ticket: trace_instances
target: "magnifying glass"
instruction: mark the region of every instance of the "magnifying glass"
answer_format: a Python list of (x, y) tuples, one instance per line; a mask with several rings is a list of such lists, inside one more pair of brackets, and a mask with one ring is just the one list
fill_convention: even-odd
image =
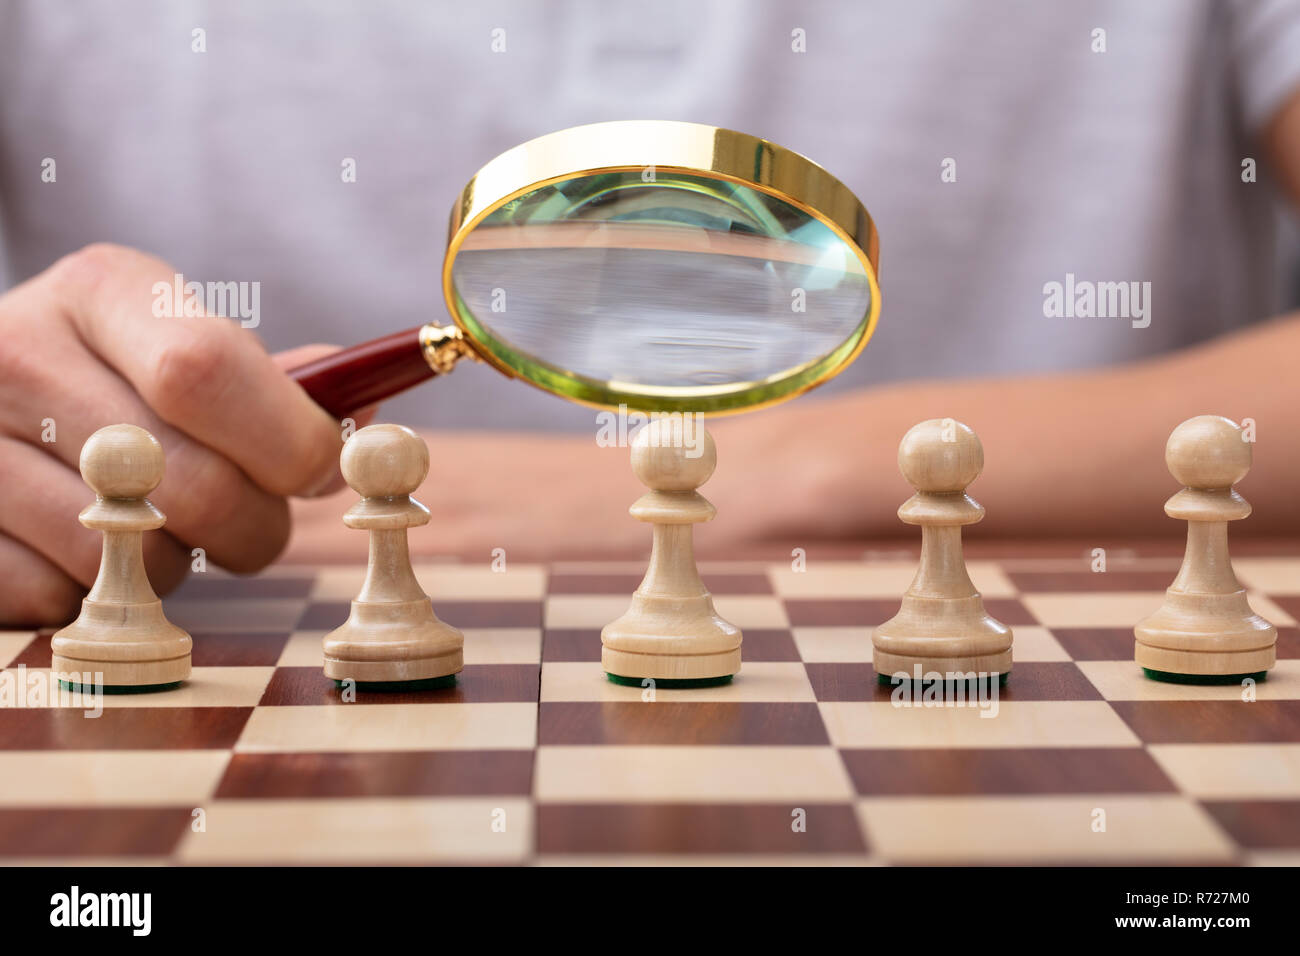
[(811, 160), (768, 141), (727, 129), (673, 121), (618, 121), (581, 126), (545, 135), (509, 150), (483, 167), (462, 191), (452, 212), (441, 281), (452, 325), (426, 324), (335, 353), (290, 372), (319, 405), (339, 418), (450, 370), (466, 356), (576, 403), (653, 412), (733, 413), (788, 400), (831, 378), (854, 360), (873, 332), (879, 315), (878, 234), (865, 208), (848, 188)]

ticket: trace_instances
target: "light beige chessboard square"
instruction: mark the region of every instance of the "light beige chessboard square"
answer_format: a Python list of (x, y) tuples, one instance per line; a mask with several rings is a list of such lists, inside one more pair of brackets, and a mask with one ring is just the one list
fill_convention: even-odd
[(323, 667), (323, 640), (328, 631), (320, 630), (294, 631), (282, 650), (277, 662), (278, 667)]
[(1013, 662), (1067, 662), (1073, 659), (1048, 628), (1040, 626), (1017, 625), (1012, 628), (1013, 632)]
[(354, 704), (260, 707), (253, 711), (234, 749), (245, 752), (401, 751), (411, 750), (490, 749), (531, 749), (536, 739), (537, 707), (532, 703), (496, 703)]
[(1300, 743), (1276, 744), (1233, 743), (1208, 745), (1198, 744), (1150, 745), (1148, 749), (1154, 759), (1182, 791), (1203, 800), (1300, 799)]
[[(857, 804), (860, 821), (874, 850), (891, 862), (912, 863), (940, 862), (969, 863), (996, 861), (1048, 864), (1078, 862), (1229, 862), (1235, 854), (1232, 845), (1207, 813), (1190, 799), (1167, 795), (1142, 796), (1102, 794), (1077, 796), (863, 798)], [(1094, 810), (1104, 810), (1106, 832), (1093, 831)]]
[[(532, 844), (532, 812), (527, 798), (503, 797), (270, 800), (215, 800), (204, 807), (207, 815), (205, 832), (186, 832), (179, 847), (177, 857), (184, 863), (374, 863), (523, 862)], [(505, 832), (494, 832), (492, 824), (504, 812)]]
[(180, 751), (104, 751), (0, 752), (0, 806), (15, 807), (45, 806), (49, 807), (170, 806), (199, 806), (214, 792), (231, 757), (228, 750)]
[(535, 796), (539, 801), (617, 803), (700, 802), (780, 802), (790, 800), (823, 801), (850, 800), (853, 790), (837, 752), (828, 747), (618, 746), (543, 746), (538, 749), (535, 771)]
[(0, 667), (7, 667), (31, 642), (35, 636), (35, 632), (29, 631), (0, 631)]
[[(1130, 628), (1161, 607), (1165, 597), (1164, 592), (1026, 593), (1020, 599), (1038, 621), (1049, 628)], [(1263, 594), (1248, 591), (1248, 600), (1255, 611), (1277, 626), (1295, 626), (1295, 619)]]
[[(1194, 685), (1151, 680), (1144, 675), (1141, 667), (1132, 661), (1079, 661), (1076, 665), (1107, 700), (1142, 700), (1146, 701), (1195, 700), (1244, 700), (1245, 690), (1241, 684), (1218, 685)], [(1285, 659), (1278, 661), (1265, 680), (1252, 683), (1251, 690), (1257, 700), (1300, 700), (1300, 659)]]
[[(714, 687), (682, 688), (654, 687), (653, 702), (812, 702), (816, 699), (805, 669), (800, 662), (755, 662), (743, 664), (741, 671), (730, 683)], [(645, 701), (648, 688), (615, 684), (607, 679), (600, 662), (547, 662), (542, 670), (541, 702), (566, 701)]]
[(825, 627), (792, 627), (791, 632), (802, 661), (810, 663), (870, 663), (872, 659), (871, 628), (864, 626), (847, 626)]
[(1270, 597), (1261, 593), (1248, 591), (1248, 599), (1254, 611), (1276, 626), (1281, 627), (1293, 627), (1298, 625), (1296, 618), (1280, 606)]
[(542, 632), (540, 628), (462, 628), (465, 637), (464, 658), (466, 664), (472, 665), (491, 664), (537, 664), (541, 661)]
[[(241, 667), (194, 667), (190, 678), (177, 687), (162, 693), (136, 694), (105, 694), (57, 689), (57, 696), (46, 697), (38, 706), (90, 710), (101, 706), (107, 709), (205, 707), (253, 707), (258, 704), (274, 672), (274, 667), (245, 666)], [(27, 680), (40, 679), (47, 687), (56, 687), (57, 676), (48, 668), (26, 668)]]
[(1233, 558), (1233, 567), (1239, 581), (1250, 590), (1264, 592), (1271, 595), (1290, 596), (1300, 595), (1300, 558), (1264, 557), (1260, 558), (1244, 557)]
[(983, 711), (978, 706), (897, 706), (891, 701), (847, 702), (823, 702), (818, 705), (833, 745), (844, 748), (892, 748), (915, 749), (938, 748), (1052, 748), (1075, 747), (1139, 747), (1139, 740), (1105, 701), (998, 701), (996, 716), (982, 717), (981, 713), (994, 713), (991, 707)]
[(1130, 628), (1160, 607), (1164, 599), (1164, 591), (1145, 592), (1096, 592), (1028, 593), (1021, 596), (1020, 600), (1041, 624), (1049, 628)]

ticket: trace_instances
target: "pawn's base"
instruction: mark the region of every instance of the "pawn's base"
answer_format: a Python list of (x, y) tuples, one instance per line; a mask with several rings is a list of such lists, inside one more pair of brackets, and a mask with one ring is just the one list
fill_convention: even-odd
[(392, 603), (352, 601), (349, 619), (323, 638), (324, 676), (337, 681), (351, 679), (362, 685), (398, 683), (403, 684), (452, 676), (463, 669), (463, 634), (457, 629), (439, 620), (427, 598)]
[(735, 675), (731, 674), (716, 677), (679, 679), (667, 678), (632, 677), (606, 672), (609, 681), (618, 685), (641, 687), (649, 680), (657, 688), (674, 689), (707, 687), (720, 686), (730, 683)]
[(1267, 672), (1276, 662), (1275, 629), (1248, 632), (1244, 635), (1185, 635), (1163, 630), (1153, 633), (1151, 629), (1138, 625), (1134, 659), (1152, 679), (1161, 680), (1156, 674), (1167, 674), (1182, 678), (1179, 683), (1237, 683), (1240, 679)]
[(189, 653), (168, 660), (136, 661), (119, 660), (111, 661), (72, 658), (56, 652), (52, 658), (51, 669), (61, 684), (81, 686), (88, 693), (100, 688), (107, 693), (133, 693), (172, 689), (191, 676), (191, 658)]
[(1260, 671), (1252, 673), (1232, 674), (1185, 674), (1156, 670), (1143, 666), (1143, 673), (1149, 679), (1161, 682), (1192, 685), (1232, 685), (1239, 684), (1248, 679), (1257, 683), (1266, 680), (1268, 671)]
[(608, 675), (617, 675), (625, 681), (638, 684), (645, 679), (654, 680), (657, 686), (673, 686), (668, 682), (681, 682), (676, 686), (705, 686), (689, 682), (702, 681), (726, 682), (741, 670), (741, 652), (739, 647), (719, 653), (696, 654), (647, 653), (622, 650), (605, 644), (602, 650), (602, 668)]
[[(892, 679), (898, 675), (912, 682), (941, 680), (948, 683), (998, 675), (1002, 684), (1012, 668), (1012, 651), (1008, 640), (1006, 649), (990, 653), (959, 656), (935, 657), (888, 651), (877, 645), (873, 649), (873, 666), (878, 675)], [(924, 640), (915, 642), (924, 646)]]
[(85, 694), (93, 694), (97, 693), (119, 695), (152, 693), (176, 689), (181, 685), (182, 681), (176, 681), (165, 683), (141, 685), (106, 685), (86, 684), (59, 679), (58, 683), (61, 689), (74, 693)]
[(336, 681), (349, 679), (357, 681), (359, 685), (372, 684), (409, 684), (415, 682), (452, 677), (463, 669), (463, 650), (459, 647), (435, 656), (410, 659), (376, 660), (372, 658), (380, 653), (380, 649), (361, 647), (361, 652), (370, 651), (372, 656), (368, 660), (360, 654), (356, 657), (336, 657), (327, 653), (324, 662), (324, 675)]
[[(362, 692), (408, 692), (454, 688), (457, 683), (457, 674), (452, 674), (439, 677), (411, 680), (377, 681), (355, 681), (355, 689)], [(342, 690), (351, 678), (334, 678), (335, 688)]]

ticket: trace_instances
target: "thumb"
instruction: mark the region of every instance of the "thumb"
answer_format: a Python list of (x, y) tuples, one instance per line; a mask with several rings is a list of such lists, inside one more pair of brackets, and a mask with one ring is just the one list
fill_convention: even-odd
[[(276, 366), (287, 372), (340, 350), (339, 346), (324, 344), (310, 344), (274, 353), (271, 357)], [(319, 497), (332, 494), (345, 486), (341, 473), (336, 469), (325, 483), (313, 489), (306, 497)], [(352, 414), (353, 428), (360, 428), (370, 423), (375, 416), (376, 408), (373, 406)]]

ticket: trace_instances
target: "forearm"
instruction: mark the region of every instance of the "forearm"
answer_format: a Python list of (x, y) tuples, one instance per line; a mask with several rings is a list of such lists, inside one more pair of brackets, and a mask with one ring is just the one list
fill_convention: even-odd
[[(726, 551), (764, 543), (795, 545), (910, 536), (895, 510), (911, 493), (895, 466), (898, 442), (910, 426), (928, 418), (954, 417), (974, 427), (984, 443), (986, 466), (970, 492), (988, 509), (984, 531), (1015, 537), (1175, 535), (1181, 531), (1161, 510), (1175, 486), (1164, 465), (1164, 445), (1173, 426), (1194, 415), (1212, 413), (1255, 420), (1259, 439), (1255, 467), (1242, 488), (1260, 516), (1234, 529), (1234, 534), (1300, 533), (1295, 477), (1300, 474), (1300, 369), (1300, 315), (1155, 361), (1087, 373), (998, 380), (899, 384), (823, 400), (809, 398), (766, 411), (709, 422), (718, 444), (718, 470), (701, 491), (719, 507), (719, 518), (700, 533), (702, 551)], [(488, 560), (496, 547), (519, 560), (640, 554), (649, 544), (646, 530), (627, 516), (627, 507), (644, 491), (631, 473), (628, 448), (598, 446), (593, 433), (579, 436), (481, 432), (425, 432), (434, 464), (419, 497), (433, 512), (432, 528), (412, 537), (412, 551)], [(364, 552), (364, 544), (342, 526), (340, 515), (353, 500), (346, 494), (296, 504), (290, 560), (316, 560)]]
[(1164, 445), (1173, 426), (1194, 415), (1212, 413), (1257, 422), (1256, 465), (1241, 489), (1259, 516), (1233, 529), (1235, 535), (1300, 533), (1300, 510), (1295, 489), (1300, 467), (1300, 315), (1290, 315), (1247, 331), (1153, 361), (1078, 374), (961, 382), (908, 383), (859, 392), (825, 401), (807, 401), (713, 425), (719, 448), (719, 473), (705, 490), (720, 502), (744, 502), (743, 510), (762, 526), (761, 537), (777, 540), (867, 538), (907, 534), (894, 512), (910, 492), (896, 468), (897, 443), (910, 426), (928, 418), (954, 417), (974, 427), (985, 445), (985, 470), (970, 491), (987, 509), (986, 530), (1006, 536), (1172, 535), (1180, 529), (1163, 514), (1162, 503), (1176, 488), (1164, 464)]

